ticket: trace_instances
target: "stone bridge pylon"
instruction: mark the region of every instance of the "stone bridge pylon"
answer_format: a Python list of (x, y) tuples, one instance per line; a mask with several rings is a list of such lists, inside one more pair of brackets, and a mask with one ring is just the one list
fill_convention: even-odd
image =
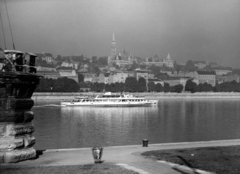
[(35, 143), (35, 138), (32, 134), (34, 131), (34, 127), (32, 123), (33, 117), (34, 119), (34, 114), (31, 110), (34, 104), (34, 102), (31, 97), (38, 84), (41, 77), (36, 75), (35, 62), (36, 55), (29, 53), (24, 53), (19, 51), (13, 50), (4, 50), (0, 49), (0, 163), (12, 163), (21, 161), (31, 159), (36, 157), (36, 150), (32, 147)]

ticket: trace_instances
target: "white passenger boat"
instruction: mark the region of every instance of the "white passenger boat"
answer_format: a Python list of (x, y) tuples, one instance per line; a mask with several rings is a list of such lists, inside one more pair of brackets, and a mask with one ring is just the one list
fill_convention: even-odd
[(158, 101), (156, 100), (150, 100), (146, 99), (143, 97), (134, 97), (133, 95), (127, 94), (114, 94), (110, 92), (108, 92), (102, 95), (98, 95), (94, 98), (77, 98), (73, 100), (69, 101), (63, 101), (61, 102), (61, 106), (136, 106), (153, 105), (157, 105)]

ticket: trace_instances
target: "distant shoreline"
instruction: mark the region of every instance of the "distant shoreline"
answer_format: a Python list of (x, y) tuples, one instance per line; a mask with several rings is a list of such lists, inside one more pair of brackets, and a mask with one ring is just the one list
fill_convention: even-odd
[[(240, 99), (240, 92), (230, 92), (216, 93), (212, 92), (200, 93), (165, 93), (159, 92), (161, 93), (130, 93), (133, 94), (135, 96), (144, 97), (148, 99), (195, 99)], [(68, 100), (73, 99), (78, 96), (95, 96), (103, 93), (90, 92), (72, 93), (60, 93), (54, 92), (56, 93), (34, 93), (32, 97), (32, 98), (34, 101), (43, 100)]]

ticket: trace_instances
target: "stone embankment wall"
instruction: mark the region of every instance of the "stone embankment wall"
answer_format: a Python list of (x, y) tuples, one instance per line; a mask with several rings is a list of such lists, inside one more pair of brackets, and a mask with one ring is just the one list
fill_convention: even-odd
[[(219, 99), (223, 98), (234, 99), (240, 99), (240, 93), (231, 92), (217, 93), (210, 92), (202, 93), (163, 93), (159, 92), (161, 93), (130, 93), (133, 94), (135, 96), (141, 97), (145, 97), (148, 99), (159, 99), (157, 100), (166, 99), (174, 99), (178, 98), (178, 99), (197, 98), (203, 98), (201, 99), (208, 98)], [(103, 93), (98, 93), (90, 92), (86, 93), (82, 92), (83, 93), (34, 93), (32, 97), (32, 98), (34, 101), (43, 100), (61, 100), (74, 99), (75, 97), (82, 96), (88, 96), (90, 97), (98, 95)]]

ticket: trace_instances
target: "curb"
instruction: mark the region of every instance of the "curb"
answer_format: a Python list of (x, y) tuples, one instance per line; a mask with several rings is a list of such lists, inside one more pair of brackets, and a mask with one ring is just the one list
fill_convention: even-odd
[[(188, 142), (170, 143), (153, 144), (149, 144), (149, 148), (156, 146), (164, 147), (165, 146), (174, 146), (191, 145), (206, 145), (211, 146), (211, 144), (218, 144), (213, 146), (223, 146), (223, 143), (235, 143), (233, 144), (239, 143), (240, 146), (240, 139), (233, 139), (231, 140), (222, 140), (206, 141)], [(83, 148), (76, 148), (58, 149), (48, 149), (44, 151), (46, 152), (54, 152), (69, 151), (86, 150), (88, 150), (92, 148), (93, 147), (87, 147)], [(142, 147), (142, 145), (140, 143), (139, 145), (135, 145), (117, 146), (106, 146), (103, 148), (131, 148)], [(148, 150), (149, 149), (145, 147), (144, 150)]]

